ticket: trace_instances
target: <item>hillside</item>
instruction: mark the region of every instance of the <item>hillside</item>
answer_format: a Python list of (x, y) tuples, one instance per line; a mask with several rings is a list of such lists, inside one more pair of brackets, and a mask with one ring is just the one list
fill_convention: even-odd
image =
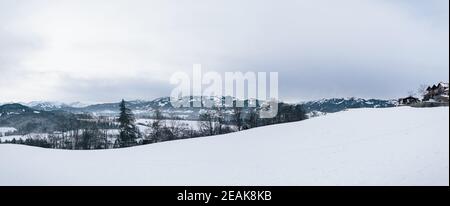
[[(310, 117), (319, 116), (322, 114), (337, 112), (354, 108), (383, 108), (396, 106), (396, 102), (392, 100), (369, 99), (353, 98), (334, 98), (300, 102)], [(198, 116), (202, 109), (193, 107), (185, 108), (174, 108), (170, 103), (170, 97), (162, 97), (151, 101), (141, 100), (127, 101), (127, 106), (134, 111), (135, 114), (140, 117), (150, 117), (155, 110), (160, 110), (166, 117), (177, 117), (185, 119), (194, 120), (198, 119)], [(119, 103), (105, 103), (88, 105), (78, 102), (72, 103), (50, 102), (42, 102), (37, 101), (33, 102), (25, 103), (22, 104), (33, 109), (45, 111), (64, 111), (78, 114), (83, 113), (89, 113), (97, 115), (112, 116), (117, 116), (119, 109)], [(214, 102), (221, 102), (223, 97), (214, 97)], [(200, 101), (202, 97), (194, 97), (195, 101)], [(187, 100), (191, 102), (193, 100)]]
[(58, 126), (61, 122), (68, 121), (72, 121), (76, 120), (75, 115), (62, 111), (43, 111), (35, 109), (19, 104), (6, 104), (0, 106), (0, 127), (12, 127), (17, 129), (23, 132), (45, 132), (52, 131), (56, 130)]
[(324, 99), (313, 101), (304, 102), (302, 103), (304, 107), (307, 112), (318, 112), (329, 113), (338, 112), (346, 109), (359, 108), (381, 108), (392, 107), (396, 106), (395, 101), (391, 100), (372, 99), (352, 98), (332, 98), (330, 99)]
[(90, 151), (68, 151), (47, 149), (16, 145), (0, 145), (0, 185), (444, 185), (449, 186), (449, 107), (427, 108), (395, 107), (396, 108), (356, 109), (327, 115), (300, 122), (263, 127), (225, 135), (169, 142), (123, 149)]
[[(47, 102), (31, 102), (23, 104), (33, 109), (45, 111), (63, 111), (78, 114), (89, 113), (97, 115), (108, 116), (117, 116), (119, 112), (119, 102), (111, 103), (103, 103), (93, 104), (89, 105), (78, 102), (73, 103)], [(155, 110), (159, 110), (167, 116), (177, 116), (181, 118), (192, 119), (196, 119), (198, 116), (199, 108), (173, 108), (170, 103), (170, 99), (167, 97), (162, 98), (158, 98), (151, 101), (139, 100), (127, 101), (126, 104), (128, 108), (132, 109), (134, 113), (138, 116), (151, 116)]]

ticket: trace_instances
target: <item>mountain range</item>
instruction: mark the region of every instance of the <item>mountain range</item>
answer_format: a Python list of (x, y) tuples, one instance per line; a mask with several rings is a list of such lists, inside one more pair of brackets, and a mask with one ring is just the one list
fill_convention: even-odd
[(23, 132), (34, 132), (43, 133), (56, 130), (58, 126), (62, 123), (69, 123), (74, 121), (79, 118), (80, 115), (76, 115), (71, 113), (60, 110), (54, 111), (47, 111), (39, 110), (25, 106), (20, 104), (15, 103), (13, 104), (7, 104), (0, 106), (0, 127), (13, 127)]
[[(0, 105), (0, 127), (11, 126), (23, 131), (36, 132), (44, 132), (48, 130), (53, 130), (62, 122), (69, 122), (78, 118), (88, 118), (85, 116), (108, 116), (113, 117), (119, 115), (119, 103), (107, 103), (87, 105), (80, 103), (73, 103), (69, 104), (57, 102), (35, 102), (37, 101), (23, 104), (13, 103)], [(334, 98), (330, 99), (325, 99), (314, 101), (300, 102), (309, 117), (319, 116), (324, 114), (337, 112), (352, 108), (379, 108), (392, 107), (396, 106), (395, 102), (391, 100), (351, 98)], [(137, 100), (126, 102), (127, 107), (131, 109), (135, 114), (137, 118), (152, 118), (155, 110), (159, 110), (165, 117), (177, 118), (189, 120), (198, 120), (200, 112), (205, 109), (191, 107), (175, 108), (171, 105), (169, 97), (163, 97), (151, 101)], [(224, 98), (214, 97), (215, 102), (221, 101)], [(231, 109), (227, 109), (226, 114), (232, 114)], [(197, 101), (200, 97), (193, 99)]]
[(395, 100), (368, 99), (356, 98), (352, 97), (350, 98), (339, 98), (323, 99), (315, 101), (309, 101), (300, 103), (304, 108), (308, 112), (315, 112), (332, 113), (337, 112), (348, 109), (355, 108), (380, 108), (393, 107), (397, 105)]
[[(307, 112), (312, 112), (333, 113), (352, 108), (379, 108), (392, 107), (396, 106), (396, 102), (393, 100), (369, 99), (357, 98), (351, 97), (353, 98), (334, 98), (311, 101), (300, 102)], [(70, 103), (35, 101), (34, 102), (22, 103), (21, 104), (35, 110), (44, 111), (64, 111), (74, 113), (90, 113), (100, 115), (117, 115), (119, 111), (119, 102), (114, 103), (86, 104), (80, 102)], [(150, 101), (140, 100), (127, 101), (126, 104), (132, 111), (138, 115), (143, 115), (154, 112), (155, 110), (159, 110), (165, 113), (170, 113), (173, 115), (179, 115), (198, 112), (200, 108), (187, 107), (183, 108), (175, 108), (171, 105), (169, 97), (162, 97)], [(214, 101), (220, 101), (220, 97), (216, 97)]]

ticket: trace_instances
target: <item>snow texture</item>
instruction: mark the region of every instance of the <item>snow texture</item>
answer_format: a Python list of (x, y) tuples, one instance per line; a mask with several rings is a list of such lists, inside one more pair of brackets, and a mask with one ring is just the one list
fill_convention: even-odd
[(0, 136), (4, 136), (5, 134), (6, 133), (11, 132), (15, 132), (16, 130), (15, 128), (9, 127), (0, 127)]
[(449, 186), (449, 107), (427, 108), (397, 107), (380, 109), (356, 109), (327, 115), (300, 122), (269, 126), (240, 132), (217, 136), (175, 141), (121, 149), (90, 151), (69, 151), (38, 148), (20, 145), (0, 144), (0, 185), (444, 185)]

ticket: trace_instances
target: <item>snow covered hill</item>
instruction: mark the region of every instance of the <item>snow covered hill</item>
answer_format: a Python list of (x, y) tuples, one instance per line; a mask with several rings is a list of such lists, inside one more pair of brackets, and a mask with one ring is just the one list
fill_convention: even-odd
[(168, 142), (123, 149), (96, 151), (67, 151), (47, 149), (16, 145), (0, 145), (0, 185), (444, 185), (449, 186), (449, 107), (425, 108), (395, 107), (397, 108), (357, 109), (327, 115), (300, 122), (269, 126), (226, 135)]
[(352, 97), (350, 98), (338, 98), (324, 99), (313, 101), (301, 102), (308, 113), (313, 113), (315, 112), (330, 113), (342, 111), (347, 109), (358, 108), (379, 108), (396, 107), (396, 100), (392, 100), (370, 99), (365, 99)]

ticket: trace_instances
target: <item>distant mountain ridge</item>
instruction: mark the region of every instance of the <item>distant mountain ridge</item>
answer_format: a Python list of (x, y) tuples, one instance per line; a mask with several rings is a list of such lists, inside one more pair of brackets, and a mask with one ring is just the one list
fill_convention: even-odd
[[(324, 113), (331, 113), (353, 108), (379, 108), (392, 107), (396, 106), (396, 102), (393, 100), (369, 99), (357, 98), (351, 97), (353, 98), (336, 98), (324, 99), (313, 101), (309, 101), (298, 103), (303, 105), (304, 109), (309, 113), (317, 112)], [(66, 104), (67, 103), (55, 102), (32, 102), (24, 104), (24, 105), (36, 110), (47, 111), (64, 111), (74, 113), (91, 113), (99, 115), (117, 115), (119, 111), (119, 102), (115, 103), (105, 103), (88, 105), (79, 102)], [(150, 101), (144, 100), (135, 100), (126, 102), (127, 106), (131, 109), (138, 115), (148, 115), (156, 110), (160, 110), (167, 115), (179, 116), (183, 118), (195, 118), (201, 108), (194, 108), (190, 107), (180, 108), (175, 108), (171, 105), (169, 97), (162, 97)], [(214, 97), (215, 102), (221, 101), (222, 97)], [(195, 97), (192, 99), (199, 101), (201, 97)]]
[[(55, 130), (61, 122), (73, 121), (79, 116), (85, 113), (96, 116), (117, 116), (119, 112), (119, 103), (107, 103), (90, 105), (83, 107), (77, 107), (62, 103), (42, 102), (33, 102), (27, 106), (16, 103), (0, 105), (0, 127), (10, 126), (25, 131), (42, 132)], [(331, 99), (325, 99), (314, 101), (309, 101), (300, 103), (309, 117), (319, 116), (328, 113), (337, 112), (353, 108), (379, 108), (392, 107), (396, 106), (396, 102), (392, 100), (369, 99), (353, 98), (333, 98)], [(152, 118), (154, 110), (160, 110), (166, 117), (170, 117), (191, 120), (198, 120), (199, 114), (206, 109), (189, 107), (181, 108), (176, 108), (172, 107), (169, 96), (150, 101), (138, 100), (126, 102), (127, 106), (136, 114), (137, 118)], [(223, 99), (215, 96), (214, 101), (219, 101)], [(227, 110), (226, 113), (232, 112), (232, 110)]]
[(22, 105), (17, 103), (12, 104), (5, 104), (0, 106), (0, 127), (12, 127), (24, 132), (37, 132), (39, 133), (51, 131), (55, 131), (60, 124), (64, 122), (76, 121), (76, 115), (68, 112), (62, 111), (45, 111), (39, 110)]
[(79, 102), (65, 103), (61, 102), (43, 101), (31, 101), (33, 102), (24, 103), (20, 103), (26, 106), (31, 107), (39, 108), (42, 110), (55, 110), (60, 109), (66, 107), (80, 108), (85, 107), (90, 105), (88, 104), (87, 104)]
[(312, 112), (317, 111), (315, 112), (332, 113), (337, 112), (348, 109), (355, 108), (380, 108), (393, 107), (397, 106), (396, 101), (394, 100), (369, 99), (358, 98), (351, 97), (353, 98), (338, 98), (324, 99), (313, 101), (309, 101), (301, 103), (304, 107), (307, 112)]

